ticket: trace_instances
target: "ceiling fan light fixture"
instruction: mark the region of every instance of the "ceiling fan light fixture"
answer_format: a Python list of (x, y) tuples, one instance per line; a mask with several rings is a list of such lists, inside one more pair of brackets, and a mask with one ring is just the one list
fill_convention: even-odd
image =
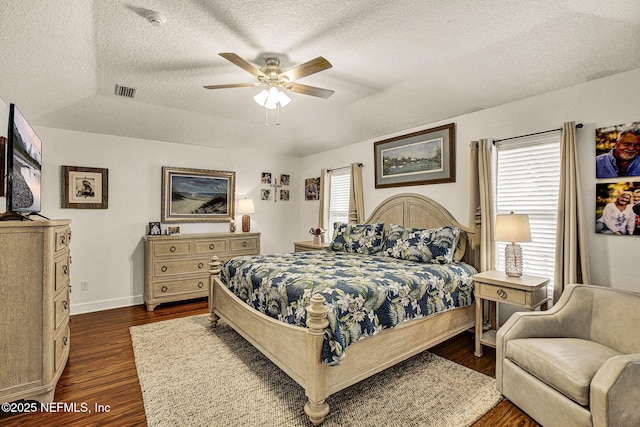
[(271, 87), (268, 91), (265, 89), (253, 97), (254, 101), (259, 105), (267, 109), (275, 109), (279, 107), (283, 107), (289, 104), (291, 100), (285, 93), (279, 90), (275, 87)]

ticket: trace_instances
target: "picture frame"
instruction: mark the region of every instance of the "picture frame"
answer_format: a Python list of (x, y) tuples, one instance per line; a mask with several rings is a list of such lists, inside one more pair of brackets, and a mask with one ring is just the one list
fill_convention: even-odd
[(640, 154), (638, 154), (640, 143), (640, 121), (597, 128), (595, 130), (595, 152), (596, 178), (598, 179), (636, 177), (640, 176)]
[(315, 178), (309, 178), (305, 179), (305, 200), (319, 200), (321, 180), (320, 176)]
[(108, 209), (108, 169), (104, 168), (84, 167), (62, 165), (61, 168), (61, 208), (88, 209)]
[(268, 201), (272, 198), (270, 196), (271, 194), (271, 190), (269, 189), (261, 189), (261, 193), (260, 191), (262, 201)]
[(281, 174), (280, 177), (280, 181), (281, 185), (286, 186), (290, 185), (290, 175), (288, 174)]
[(448, 124), (380, 141), (374, 142), (375, 180), (375, 188), (383, 188), (420, 185), (455, 182), (455, 123)]
[(269, 172), (262, 172), (261, 175), (261, 183), (264, 184), (271, 184), (272, 178), (272, 174)]
[(152, 236), (157, 235), (161, 235), (161, 223), (159, 222), (149, 222), (148, 229), (148, 235)]
[(620, 182), (605, 182), (596, 184), (595, 227), (596, 234), (623, 236), (640, 236), (640, 182), (636, 181), (622, 181)]
[(290, 199), (290, 191), (281, 189), (280, 192), (280, 200), (283, 201), (289, 201)]
[(234, 218), (235, 202), (235, 172), (226, 171), (171, 167), (162, 166), (162, 197), (161, 220), (164, 223), (191, 222), (228, 222)]
[(167, 229), (167, 235), (180, 235), (181, 233), (181, 227), (179, 226), (168, 226)]

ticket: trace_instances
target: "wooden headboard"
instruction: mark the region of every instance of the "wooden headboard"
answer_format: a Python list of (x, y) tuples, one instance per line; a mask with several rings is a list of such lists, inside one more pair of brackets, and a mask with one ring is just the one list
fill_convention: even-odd
[(441, 205), (432, 199), (418, 194), (408, 193), (403, 193), (388, 198), (381, 202), (373, 211), (365, 223), (385, 223), (385, 230), (388, 231), (389, 224), (395, 224), (415, 228), (434, 228), (449, 225), (455, 225), (463, 231), (456, 251), (464, 251), (463, 261), (478, 268), (480, 260), (479, 239), (479, 226), (470, 227), (461, 224)]

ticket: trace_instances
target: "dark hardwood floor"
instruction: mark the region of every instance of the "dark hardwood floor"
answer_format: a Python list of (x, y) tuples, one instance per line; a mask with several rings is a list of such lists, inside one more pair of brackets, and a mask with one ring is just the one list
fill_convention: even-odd
[[(71, 323), (71, 350), (67, 365), (56, 389), (54, 409), (59, 411), (14, 414), (0, 413), (0, 426), (146, 426), (146, 421), (141, 392), (137, 376), (129, 331), (130, 326), (207, 313), (207, 303), (205, 299), (186, 303), (161, 305), (153, 312), (147, 312), (142, 305), (73, 316)], [(486, 347), (484, 357), (478, 358), (473, 355), (473, 335), (466, 332), (433, 348), (432, 352), (487, 375), (495, 377), (495, 350)], [(474, 426), (539, 426), (533, 420), (508, 401), (503, 401), (478, 421)]]

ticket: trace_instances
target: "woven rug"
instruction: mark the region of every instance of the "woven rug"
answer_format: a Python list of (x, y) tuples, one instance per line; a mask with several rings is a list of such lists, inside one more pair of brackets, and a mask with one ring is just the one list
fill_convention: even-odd
[[(215, 329), (210, 328), (207, 314), (130, 327), (135, 357), (148, 426), (311, 426), (303, 408), (306, 398), (302, 388), (222, 321)], [(330, 412), (322, 426), (340, 426), (450, 426), (455, 427), (471, 425), (501, 400), (501, 395), (496, 391), (494, 379), (430, 353), (425, 352), (329, 397)]]

